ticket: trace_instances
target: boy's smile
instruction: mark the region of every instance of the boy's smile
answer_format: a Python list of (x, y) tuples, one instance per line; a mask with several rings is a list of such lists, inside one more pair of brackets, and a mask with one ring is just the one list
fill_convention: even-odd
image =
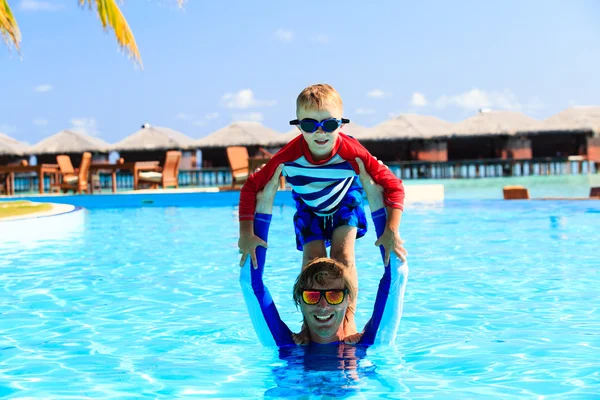
[[(338, 133), (341, 127), (333, 132), (324, 132), (321, 127), (313, 133), (307, 133), (303, 131), (298, 127), (304, 138), (315, 161), (319, 161), (328, 158), (332, 152), (338, 137)], [(332, 118), (341, 119), (343, 111), (340, 107), (331, 105), (333, 106), (327, 106), (321, 109), (308, 109), (301, 108), (297, 110), (297, 116), (298, 120), (307, 119), (313, 119), (317, 121), (321, 121)]]

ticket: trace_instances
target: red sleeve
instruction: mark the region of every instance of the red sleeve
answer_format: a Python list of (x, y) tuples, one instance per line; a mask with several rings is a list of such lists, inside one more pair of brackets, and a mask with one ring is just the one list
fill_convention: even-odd
[(253, 220), (256, 207), (256, 196), (258, 192), (264, 188), (275, 172), (279, 164), (295, 160), (299, 158), (302, 154), (301, 141), (302, 137), (298, 136), (290, 142), (272, 157), (261, 170), (250, 175), (240, 191), (239, 212), (239, 220)]
[(386, 206), (403, 210), (405, 194), (401, 178), (397, 178), (386, 166), (380, 164), (378, 160), (370, 154), (368, 150), (355, 139), (344, 134), (340, 133), (343, 141), (338, 153), (341, 157), (350, 163), (358, 175), (359, 171), (358, 165), (354, 159), (358, 157), (364, 162), (367, 172), (372, 176), (373, 180), (384, 188), (384, 203)]

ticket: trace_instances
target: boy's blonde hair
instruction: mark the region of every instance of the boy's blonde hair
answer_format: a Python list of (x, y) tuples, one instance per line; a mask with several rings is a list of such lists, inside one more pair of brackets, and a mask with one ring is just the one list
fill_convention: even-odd
[(327, 84), (315, 84), (304, 88), (297, 98), (297, 109), (314, 110), (321, 110), (327, 106), (336, 106), (343, 110), (343, 103), (340, 94), (331, 86)]

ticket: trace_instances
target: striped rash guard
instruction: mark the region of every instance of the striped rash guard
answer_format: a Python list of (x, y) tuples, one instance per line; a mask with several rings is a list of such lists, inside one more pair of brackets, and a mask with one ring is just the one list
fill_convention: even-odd
[[(281, 319), (274, 302), (268, 290), (263, 281), (263, 275), (267, 249), (259, 246), (256, 250), (258, 268), (253, 268), (249, 256), (241, 270), (240, 279), (243, 294), (250, 316), (251, 320), (260, 342), (266, 346), (276, 346), (280, 347), (295, 346), (291, 331)], [(408, 265), (392, 254), (390, 258), (390, 264), (384, 267), (384, 272), (380, 281), (372, 315), (365, 327), (358, 345), (389, 344), (394, 343), (402, 314), (403, 301), (408, 275)], [(271, 214), (257, 214), (254, 223), (254, 233), (263, 240), (267, 242)], [(382, 234), (385, 228), (386, 218), (385, 208), (381, 208), (372, 214), (373, 220), (378, 238)], [(384, 257), (384, 248), (380, 246), (382, 257)]]
[(327, 159), (318, 161), (313, 160), (307, 143), (300, 134), (274, 155), (261, 170), (251, 175), (242, 188), (240, 193), (239, 216), (240, 221), (254, 219), (256, 204), (256, 195), (266, 184), (275, 172), (279, 164), (284, 164), (283, 173), (294, 192), (316, 215), (323, 216), (331, 215), (336, 212), (341, 201), (351, 187), (356, 187), (357, 175), (359, 171), (355, 158), (360, 158), (363, 162), (368, 173), (373, 177), (374, 181), (384, 188), (384, 202), (386, 206), (402, 210), (405, 195), (402, 183), (388, 168), (381, 164), (355, 139), (340, 132), (331, 156)]

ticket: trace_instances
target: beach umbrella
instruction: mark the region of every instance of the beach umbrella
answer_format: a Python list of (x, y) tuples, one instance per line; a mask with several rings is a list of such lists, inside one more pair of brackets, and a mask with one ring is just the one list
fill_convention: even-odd
[(30, 153), (30, 146), (24, 143), (22, 143), (4, 134), (0, 133), (0, 155), (9, 155), (22, 156)]
[(101, 139), (81, 133), (68, 130), (63, 130), (39, 142), (30, 148), (31, 154), (49, 154), (72, 153), (92, 152), (93, 153), (104, 153), (109, 151), (110, 145)]
[(250, 121), (240, 121), (231, 123), (231, 124), (195, 141), (195, 146), (202, 148), (224, 147), (235, 146), (267, 146), (273, 143), (281, 134), (274, 130), (264, 126), (258, 122)]
[(127, 151), (162, 150), (180, 149), (185, 150), (195, 147), (193, 139), (179, 132), (169, 128), (154, 126), (146, 123), (142, 125), (141, 129), (115, 144), (110, 146), (111, 150), (120, 152)]
[(270, 144), (272, 146), (279, 146), (283, 147), (297, 136), (300, 135), (300, 131), (295, 127), (294, 127), (285, 133), (278, 133), (277, 135)]
[(453, 124), (433, 116), (414, 114), (401, 114), (369, 129), (367, 133), (359, 139), (367, 141), (405, 140), (416, 139), (428, 139), (447, 136), (451, 130)]
[(520, 133), (549, 132), (593, 132), (600, 135), (600, 106), (577, 106), (571, 107), (552, 116), (543, 121), (537, 126), (531, 129), (525, 130)]
[(512, 111), (493, 111), (482, 108), (478, 114), (455, 124), (451, 130), (452, 136), (460, 136), (467, 137), (488, 135), (514, 135), (518, 132), (533, 129), (540, 126), (541, 122), (526, 115), (520, 112)]

